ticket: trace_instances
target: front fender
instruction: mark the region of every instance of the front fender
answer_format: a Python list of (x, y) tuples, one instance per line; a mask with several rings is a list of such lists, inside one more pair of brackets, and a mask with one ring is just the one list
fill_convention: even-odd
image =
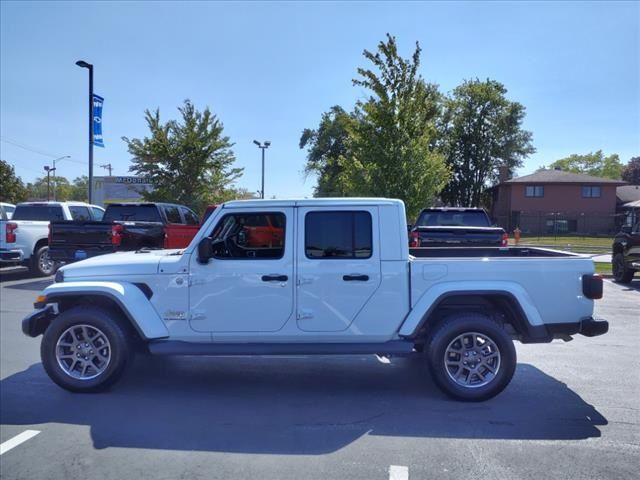
[(129, 320), (143, 338), (149, 340), (169, 337), (169, 333), (163, 321), (141, 289), (132, 283), (124, 282), (65, 282), (52, 284), (43, 291), (42, 295), (46, 296), (46, 303), (55, 303), (60, 299), (70, 297), (80, 299), (86, 296), (99, 296), (108, 298), (117, 304), (127, 316)]
[(521, 285), (513, 282), (493, 281), (469, 281), (467, 282), (445, 282), (435, 285), (424, 293), (406, 318), (399, 330), (399, 334), (403, 336), (411, 336), (421, 325), (424, 318), (435, 309), (442, 300), (453, 295), (459, 294), (463, 295), (504, 294), (513, 298), (518, 304), (531, 327), (543, 327), (543, 322), (540, 314), (527, 292)]

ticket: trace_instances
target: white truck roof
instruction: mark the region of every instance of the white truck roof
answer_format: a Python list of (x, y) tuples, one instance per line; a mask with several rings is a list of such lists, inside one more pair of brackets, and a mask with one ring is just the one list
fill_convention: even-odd
[(230, 201), (223, 204), (224, 208), (261, 207), (284, 207), (301, 206), (305, 207), (332, 206), (360, 206), (383, 205), (403, 205), (402, 201), (397, 199), (366, 197), (359, 198), (357, 197), (343, 197), (341, 198), (322, 198), (300, 199), (260, 199), (238, 200)]

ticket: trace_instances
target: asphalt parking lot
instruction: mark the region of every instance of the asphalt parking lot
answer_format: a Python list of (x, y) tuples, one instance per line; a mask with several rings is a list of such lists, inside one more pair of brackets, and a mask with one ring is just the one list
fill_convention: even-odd
[(640, 277), (627, 287), (605, 282), (605, 299), (597, 303), (596, 315), (610, 320), (610, 331), (606, 336), (540, 345), (517, 345), (519, 364), (512, 384), (499, 397), (483, 403), (467, 404), (450, 400), (436, 389), (417, 359), (393, 359), (388, 364), (370, 356), (270, 358), (140, 358), (121, 382), (106, 394), (74, 395), (55, 386), (45, 374), (39, 360), (39, 340), (22, 335), (19, 322), (30, 309), (36, 295), (50, 280), (32, 279), (20, 270), (0, 271), (0, 476), (4, 479), (100, 478), (207, 479), (225, 478), (292, 479), (437, 479), (478, 477), (496, 479), (585, 478), (638, 479), (640, 458)]

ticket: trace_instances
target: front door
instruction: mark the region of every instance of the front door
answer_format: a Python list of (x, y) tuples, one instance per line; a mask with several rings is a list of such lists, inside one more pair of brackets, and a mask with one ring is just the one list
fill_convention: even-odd
[[(293, 313), (294, 278), (293, 265), (293, 238), (294, 231), (293, 208), (270, 208), (266, 210), (231, 209), (220, 218), (209, 234), (215, 256), (206, 264), (200, 264), (195, 257), (191, 259), (190, 324), (194, 330), (216, 332), (272, 332), (281, 329)], [(269, 225), (271, 238), (266, 238), (264, 230), (257, 236), (255, 225)]]
[(298, 264), (298, 296), (297, 317), (298, 327), (304, 331), (330, 332), (347, 330), (360, 311), (373, 295), (381, 282), (377, 206), (353, 208), (331, 208), (311, 207), (298, 209), (298, 248), (296, 253)]

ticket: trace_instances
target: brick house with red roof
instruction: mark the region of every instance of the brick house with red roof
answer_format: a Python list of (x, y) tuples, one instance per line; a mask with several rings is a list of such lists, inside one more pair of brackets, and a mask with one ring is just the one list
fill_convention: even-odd
[(524, 234), (612, 234), (616, 232), (620, 222), (616, 210), (616, 188), (627, 183), (622, 181), (556, 170), (542, 170), (532, 174), (511, 179), (504, 179), (491, 189), (491, 204), (490, 213), (495, 222), (510, 233), (518, 226)]

